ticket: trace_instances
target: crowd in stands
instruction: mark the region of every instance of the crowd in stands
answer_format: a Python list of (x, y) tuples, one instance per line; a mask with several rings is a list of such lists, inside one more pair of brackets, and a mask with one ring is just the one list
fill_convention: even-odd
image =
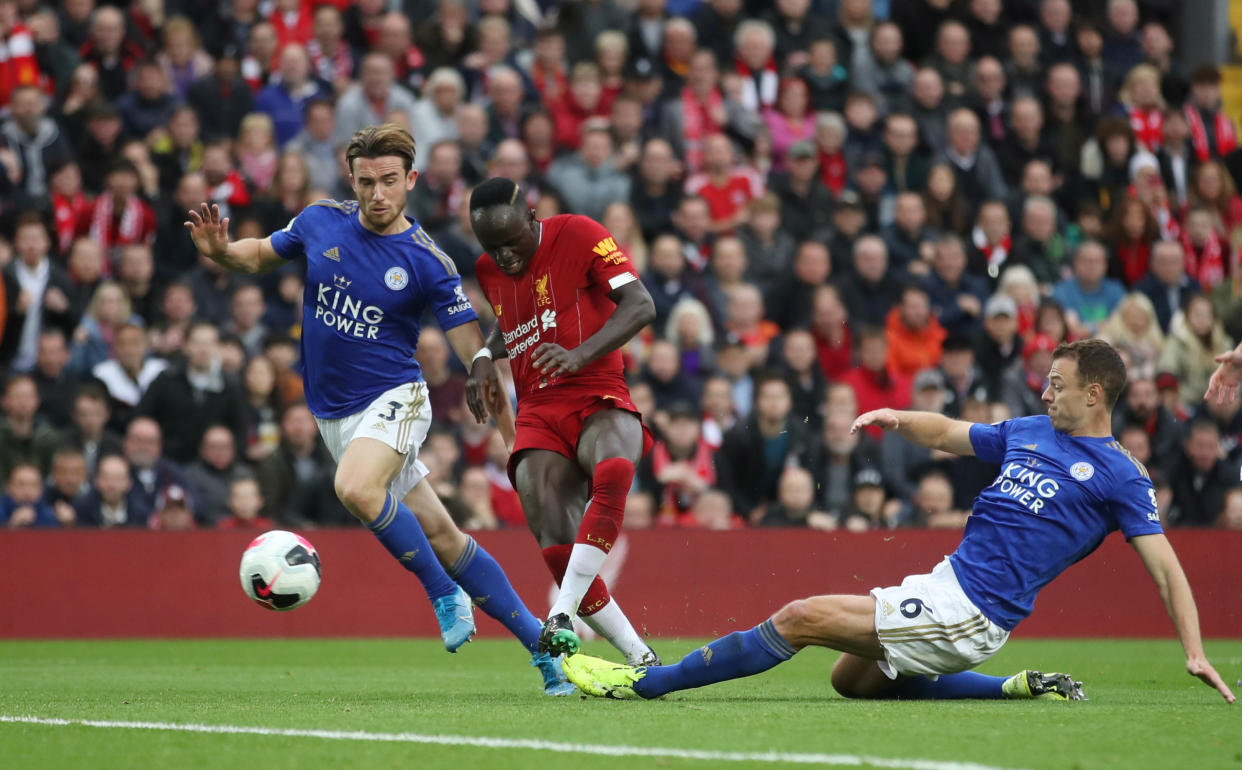
[[(859, 412), (883, 406), (929, 410), (984, 423), (1044, 412), (1040, 397), (1056, 344), (1094, 334), (1113, 342), (1128, 360), (1130, 381), (1115, 413), (1116, 438), (1150, 473), (1168, 525), (1242, 527), (1242, 400), (1215, 407), (1202, 400), (1214, 358), (1242, 336), (1242, 154), (1233, 117), (1221, 111), (1221, 70), (1173, 44), (1180, 37), (1178, 4), (1154, 0), (233, 0), (0, 1), (0, 363), (6, 376), (0, 408), (0, 523), (19, 526), (197, 528), (323, 527), (353, 524), (333, 493), (333, 466), (302, 397), (298, 342), (304, 267), (295, 263), (251, 283), (198, 256), (183, 226), (186, 209), (213, 200), (231, 220), (234, 237), (267, 236), (317, 198), (351, 198), (342, 152), (359, 127), (388, 120), (409, 127), (419, 145), (409, 211), (455, 261), (486, 329), (495, 319), (471, 278), (480, 249), (468, 226), (470, 187), (491, 175), (516, 179), (539, 216), (580, 213), (602, 221), (629, 256), (655, 301), (658, 319), (625, 349), (633, 397), (658, 441), (643, 462), (626, 510), (627, 527), (961, 528), (978, 491), (996, 479), (996, 466), (921, 449), (894, 435), (848, 430)], [(507, 450), (494, 427), (474, 425), (463, 404), (465, 371), (433, 324), (425, 327), (417, 354), (431, 390), (434, 424), (420, 455), (454, 516), (468, 528), (523, 527), (523, 515), (506, 473)]]

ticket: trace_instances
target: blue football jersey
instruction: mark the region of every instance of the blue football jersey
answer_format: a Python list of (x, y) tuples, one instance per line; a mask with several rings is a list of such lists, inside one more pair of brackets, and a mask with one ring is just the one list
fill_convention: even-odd
[(430, 307), (444, 331), (478, 319), (463, 290), (454, 264), (413, 219), (411, 229), (392, 235), (379, 235), (366, 229), (359, 220), (357, 202), (322, 200), (307, 207), (282, 230), (270, 236), (274, 250), (285, 259), (307, 256), (307, 277), (303, 303), (301, 348), (307, 404), (316, 417), (339, 418), (361, 411), (383, 392), (399, 385), (421, 380), (421, 370), (414, 358), (424, 312)]
[(963, 591), (992, 622), (1010, 631), (1031, 612), (1036, 594), (1060, 573), (1095, 550), (1109, 532), (1120, 529), (1126, 538), (1162, 532), (1153, 487), (1144, 467), (1112, 437), (1090, 438), (1072, 436), (1054, 429), (1047, 415), (1003, 421), (994, 425), (976, 424), (970, 428), (970, 440), (978, 458), (1002, 466), (999, 476), (976, 499), (959, 548), (949, 557)]

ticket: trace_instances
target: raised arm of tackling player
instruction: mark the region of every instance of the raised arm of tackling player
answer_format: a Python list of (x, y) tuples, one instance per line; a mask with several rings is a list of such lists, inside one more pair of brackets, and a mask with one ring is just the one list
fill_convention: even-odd
[(200, 212), (188, 211), (190, 220), (184, 223), (189, 230), (194, 243), (201, 253), (232, 272), (247, 274), (257, 274), (269, 272), (286, 262), (275, 251), (269, 238), (258, 239), (250, 238), (230, 243), (228, 232), (229, 218), (221, 218), (218, 205), (203, 203)]
[(542, 343), (534, 352), (532, 363), (544, 374), (550, 376), (575, 372), (595, 360), (621, 347), (655, 319), (656, 312), (653, 300), (644, 285), (638, 280), (632, 280), (611, 291), (607, 297), (617, 304), (615, 310), (597, 332), (586, 339), (576, 348), (568, 350), (554, 343)]
[(1186, 655), (1186, 671), (1220, 692), (1227, 702), (1232, 703), (1237, 699), (1206, 658), (1201, 639), (1197, 609), (1190, 587), (1179, 561), (1167, 538), (1162, 533), (1132, 537), (1129, 542), (1136, 551), (1154, 580), (1176, 630)]
[(867, 412), (857, 418), (850, 429), (852, 434), (865, 427), (875, 425), (885, 430), (894, 431), (911, 442), (927, 448), (941, 450), (959, 455), (974, 456), (975, 452), (969, 436), (972, 423), (951, 419), (938, 413), (909, 411), (899, 411), (886, 408)]

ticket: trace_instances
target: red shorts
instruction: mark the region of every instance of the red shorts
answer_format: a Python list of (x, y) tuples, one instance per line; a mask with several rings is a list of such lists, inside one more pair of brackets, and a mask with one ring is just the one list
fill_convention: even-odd
[[(641, 414), (631, 400), (627, 389), (615, 390), (610, 393), (601, 393), (596, 389), (577, 389), (563, 388), (550, 397), (520, 403), (515, 421), (516, 435), (508, 466), (509, 480), (514, 481), (515, 462), (523, 450), (540, 449), (556, 452), (576, 462), (578, 445), (585, 422), (591, 415), (606, 409), (619, 409), (632, 413), (641, 421)], [(642, 424), (643, 436), (642, 456), (647, 455), (654, 443), (654, 437), (648, 427)]]

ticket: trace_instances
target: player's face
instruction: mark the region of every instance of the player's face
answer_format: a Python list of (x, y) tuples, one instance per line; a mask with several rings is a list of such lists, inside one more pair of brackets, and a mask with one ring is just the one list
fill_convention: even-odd
[(371, 231), (381, 234), (387, 234), (399, 231), (406, 204), (407, 193), (413, 188), (418, 175), (416, 170), (405, 171), (404, 160), (396, 156), (383, 156), (375, 158), (356, 158), (353, 163), (351, 181), (360, 209), (362, 223)]
[(1091, 390), (1099, 385), (1084, 385), (1080, 380), (1077, 361), (1072, 359), (1058, 358), (1053, 361), (1049, 375), (1049, 383), (1042, 395), (1042, 399), (1047, 406), (1049, 415), (1054, 428), (1064, 432), (1072, 432), (1086, 423), (1088, 402), (1093, 400)]
[(526, 217), (503, 216), (495, 219), (483, 220), (475, 223), (475, 234), (483, 248), (502, 272), (510, 276), (518, 276), (525, 272), (538, 247), (538, 223), (532, 210), (528, 210)]

